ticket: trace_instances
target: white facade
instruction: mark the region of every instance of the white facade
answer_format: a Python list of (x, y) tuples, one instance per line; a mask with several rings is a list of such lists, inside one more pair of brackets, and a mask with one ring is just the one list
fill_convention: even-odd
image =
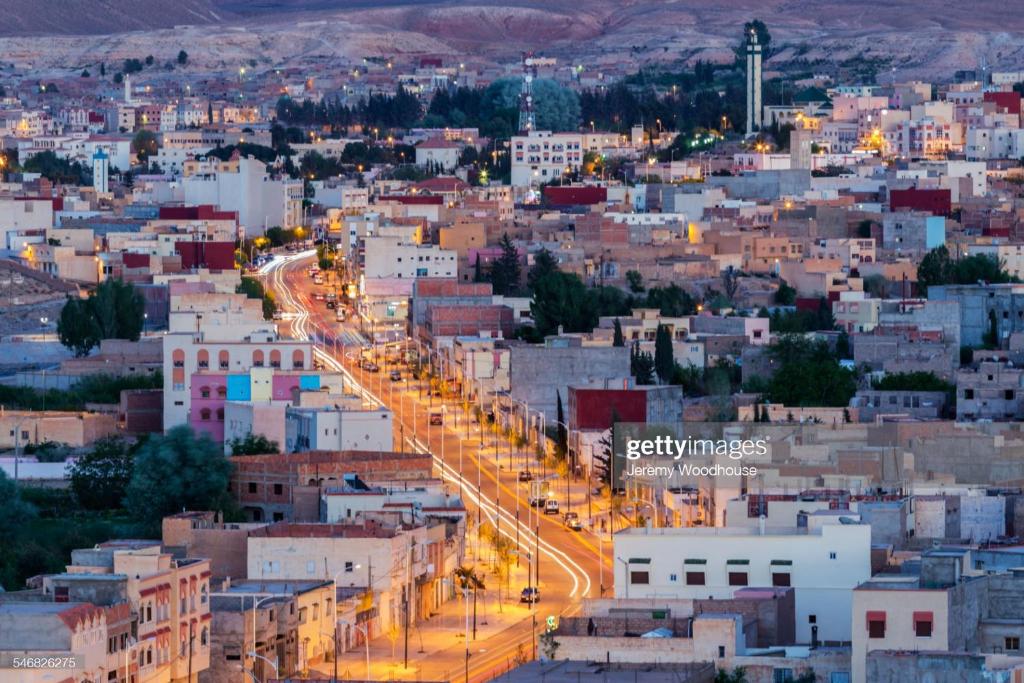
[(581, 167), (583, 156), (583, 136), (578, 133), (554, 133), (547, 131), (535, 131), (527, 136), (513, 136), (511, 143), (511, 182), (513, 186), (525, 187), (542, 184), (561, 177), (567, 170), (574, 171)]
[(275, 179), (267, 173), (265, 165), (252, 157), (240, 159), (237, 172), (215, 170), (209, 173), (200, 173), (183, 178), (181, 182), (186, 205), (212, 204), (223, 210), (238, 212), (240, 224), (248, 235), (260, 234), (267, 227), (279, 227), (290, 229), (300, 224), (303, 193), (302, 181), (285, 178)]
[(365, 278), (401, 278), (410, 279), (420, 277), (443, 277), (452, 278), (457, 276), (457, 252), (453, 250), (445, 250), (433, 245), (419, 245), (406, 243), (397, 238), (378, 236), (365, 238), (365, 261), (363, 271)]
[(337, 408), (293, 408), (286, 412), (286, 434), (285, 445), (288, 452), (315, 450), (337, 451), (344, 450), (377, 451), (391, 451), (393, 446), (392, 412), (383, 409), (365, 410), (348, 410)]
[(870, 578), (870, 525), (827, 523), (812, 529), (775, 529), (760, 534), (757, 528), (715, 527), (628, 529), (614, 535), (614, 589), (616, 598), (668, 597), (682, 599), (714, 598), (730, 599), (736, 590), (745, 586), (764, 587), (790, 584), (795, 590), (797, 642), (810, 643), (814, 625), (819, 641), (851, 641), (850, 618), (853, 587)]

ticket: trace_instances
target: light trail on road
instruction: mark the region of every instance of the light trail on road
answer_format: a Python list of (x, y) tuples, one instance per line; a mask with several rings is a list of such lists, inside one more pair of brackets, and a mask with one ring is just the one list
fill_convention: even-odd
[[(405, 438), (415, 451), (430, 456), (441, 472), (442, 480), (454, 483), (466, 498), (477, 505), (501, 534), (516, 544), (518, 551), (532, 552), (531, 548), (537, 548), (569, 576), (573, 586), (567, 598), (580, 598), (588, 596), (592, 589), (592, 581), (588, 573), (568, 555), (543, 538), (538, 539), (535, 531), (518, 522), (513, 512), (501, 507), (471, 484), (455, 469), (432, 452), (429, 447), (417, 438)], [(300, 301), (292, 292), (284, 278), (285, 266), (314, 256), (316, 251), (311, 250), (273, 260), (259, 269), (260, 274), (271, 278), (283, 302), (295, 311), (295, 315), (289, 320), (293, 337), (313, 341), (315, 356), (328, 367), (342, 374), (360, 397), (371, 404), (391, 409), (368, 388), (363, 386), (345, 366), (326, 350), (326, 334), (320, 340), (314, 330), (311, 334), (310, 326), (315, 327), (310, 318), (306, 302)], [(486, 467), (490, 479), (494, 480), (497, 488), (503, 484)], [(518, 543), (514, 531), (518, 525), (520, 537)], [(578, 609), (578, 605), (572, 605), (562, 612)], [(471, 461), (480, 454), (470, 456)], [(503, 524), (496, 523), (499, 518)]]

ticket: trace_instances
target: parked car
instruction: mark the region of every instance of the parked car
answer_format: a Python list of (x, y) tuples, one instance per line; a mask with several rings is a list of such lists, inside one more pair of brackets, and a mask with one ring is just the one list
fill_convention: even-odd
[(392, 370), (389, 376), (391, 381), (394, 382), (401, 381), (402, 377), (400, 371), (396, 370)]
[(532, 481), (533, 477), (532, 473), (528, 470), (523, 470), (519, 471), (518, 476), (518, 482), (528, 482)]
[(569, 511), (563, 514), (563, 523), (566, 528), (575, 531), (579, 531), (583, 528), (578, 513)]
[(544, 505), (544, 514), (549, 515), (553, 514), (556, 515), (559, 513), (559, 504), (556, 499), (552, 498), (547, 500)]
[(440, 412), (432, 412), (429, 417), (429, 424), (435, 426), (439, 426), (443, 425), (443, 414)]
[(536, 603), (540, 601), (539, 589), (534, 587), (522, 588), (520, 600), (521, 603)]

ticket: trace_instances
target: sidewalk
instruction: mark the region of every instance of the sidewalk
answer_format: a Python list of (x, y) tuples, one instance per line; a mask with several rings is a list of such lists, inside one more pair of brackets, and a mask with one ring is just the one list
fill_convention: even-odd
[[(366, 677), (366, 650), (363, 644), (337, 657), (338, 680), (449, 680), (463, 675), (466, 628), (466, 603), (459, 588), (455, 597), (444, 603), (438, 612), (429, 618), (410, 625), (408, 636), (408, 669), (403, 667), (405, 633), (400, 629), (393, 644), (389, 636), (381, 636), (369, 642), (370, 676)], [(519, 603), (519, 593), (527, 584), (527, 566), (525, 560), (518, 569), (513, 563), (510, 572), (506, 597), (504, 584), (501, 590), (502, 602), (498, 605), (498, 580), (492, 570), (489, 546), (474, 534), (467, 536), (467, 554), (464, 566), (475, 566), (480, 572), (487, 588), (477, 594), (477, 638), (470, 643), (470, 654), (484, 653), (500, 644), (507, 645), (508, 639), (501, 635), (510, 628), (521, 627), (531, 619), (530, 605)], [(326, 661), (311, 665), (311, 670), (329, 678), (333, 675), (334, 662)], [(471, 592), (468, 598), (470, 635), (473, 627), (473, 597)], [(481, 558), (476, 556), (478, 540)], [(523, 652), (528, 659), (532, 653)], [(538, 623), (544, 619), (538, 614)]]

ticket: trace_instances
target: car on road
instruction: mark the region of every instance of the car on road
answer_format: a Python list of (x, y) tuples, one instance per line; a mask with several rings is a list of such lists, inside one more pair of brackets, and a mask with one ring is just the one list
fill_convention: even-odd
[(325, 297), (323, 293), (318, 292), (314, 294), (314, 299), (318, 301), (324, 301)]
[(336, 309), (336, 322), (344, 322), (346, 318), (345, 311), (340, 307)]
[(518, 476), (518, 482), (528, 482), (532, 481), (533, 477), (532, 473), (528, 470), (523, 470), (519, 471)]
[(283, 314), (281, 310), (277, 309), (276, 308), (272, 315), (272, 319), (275, 320), (279, 320), (283, 319)]
[(390, 380), (394, 382), (401, 381), (402, 377), (401, 372), (397, 370), (392, 370), (389, 375)]
[(539, 589), (534, 587), (522, 588), (520, 600), (521, 603), (536, 603), (540, 601)]
[(550, 515), (552, 514), (557, 515), (559, 512), (559, 504), (556, 499), (552, 498), (547, 500), (544, 504), (544, 515)]
[(326, 302), (326, 308), (332, 310), (336, 308), (336, 301), (329, 299)]
[(429, 417), (429, 424), (435, 426), (439, 426), (443, 425), (443, 413), (439, 412), (432, 412)]
[(563, 514), (563, 523), (566, 528), (573, 531), (579, 531), (583, 528), (578, 513), (569, 511)]
[(361, 367), (368, 372), (379, 372), (379, 366), (371, 360), (365, 359), (361, 362)]

